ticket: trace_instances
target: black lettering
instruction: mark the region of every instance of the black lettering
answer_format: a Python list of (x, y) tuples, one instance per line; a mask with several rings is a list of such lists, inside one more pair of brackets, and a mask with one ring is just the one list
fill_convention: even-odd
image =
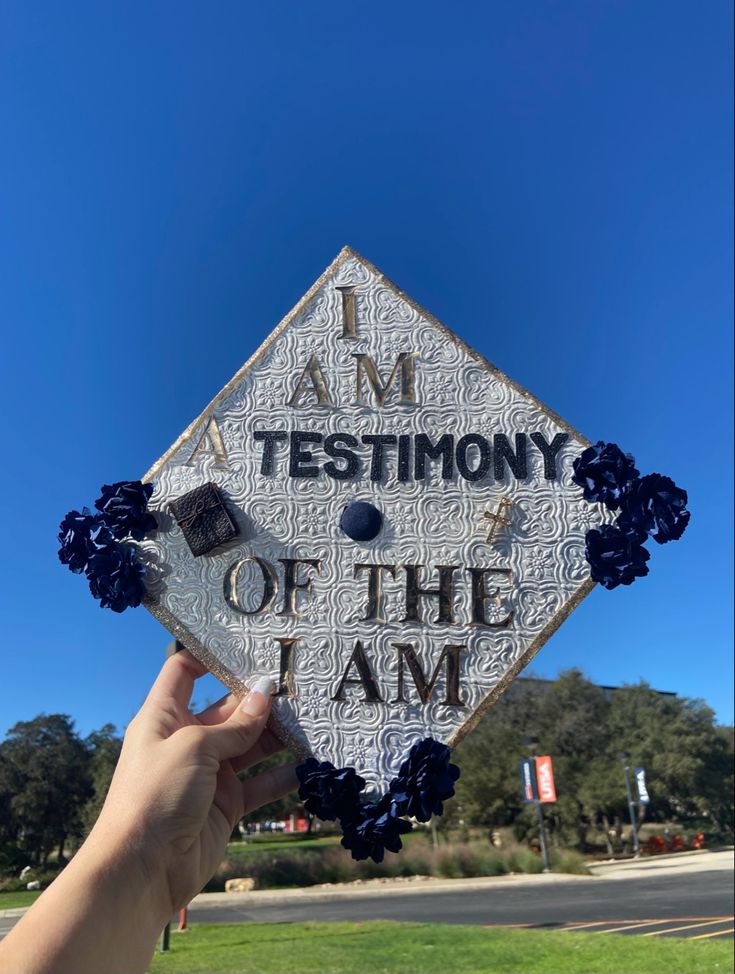
[(313, 478), (319, 476), (319, 467), (309, 463), (313, 458), (312, 450), (301, 450), (302, 444), (307, 443), (319, 444), (322, 440), (322, 434), (309, 431), (297, 431), (291, 431), (290, 440), (289, 471), (289, 476), (296, 478), (305, 477)]
[(410, 445), (411, 437), (405, 433), (398, 436), (398, 461), (397, 478), (399, 482), (408, 482), (410, 478)]
[(363, 443), (367, 444), (372, 446), (372, 452), (370, 470), (370, 479), (373, 481), (381, 481), (383, 477), (384, 459), (384, 452), (386, 447), (391, 446), (395, 446), (397, 442), (397, 437), (393, 435), (368, 434), (361, 437)]
[(527, 477), (527, 439), (525, 433), (516, 433), (515, 438), (516, 449), (514, 453), (505, 434), (494, 434), (494, 475), (496, 480), (502, 480), (505, 475), (505, 463), (507, 463), (515, 477), (522, 480)]
[(530, 434), (533, 442), (542, 453), (544, 460), (544, 477), (548, 480), (553, 480), (557, 479), (556, 461), (556, 456), (569, 438), (569, 433), (557, 433), (550, 445), (546, 440), (543, 434), (536, 432)]
[(427, 458), (433, 460), (442, 459), (442, 478), (448, 480), (452, 478), (453, 472), (454, 438), (452, 434), (443, 434), (435, 445), (426, 434), (420, 433), (415, 436), (414, 447), (414, 479), (419, 480), (425, 479)]
[[(472, 481), (478, 481), (486, 475), (490, 467), (491, 457), (489, 445), (485, 437), (478, 434), (467, 434), (459, 440), (456, 450), (456, 459), (458, 471), (465, 480)], [(479, 453), (477, 466), (473, 469), (468, 465), (467, 454), (469, 446), (475, 446)]]
[(276, 443), (288, 439), (287, 431), (281, 430), (268, 431), (262, 430), (256, 430), (253, 435), (255, 442), (263, 442), (263, 450), (260, 473), (265, 476), (271, 476), (274, 471), (274, 463), (275, 447)]
[[(337, 433), (327, 435), (324, 440), (324, 450), (327, 456), (346, 461), (345, 467), (339, 467), (331, 461), (325, 463), (323, 468), (327, 475), (336, 480), (346, 480), (354, 478), (359, 473), (360, 462), (356, 454), (350, 449), (358, 446), (358, 439), (350, 434)], [(342, 442), (346, 446), (339, 446)]]

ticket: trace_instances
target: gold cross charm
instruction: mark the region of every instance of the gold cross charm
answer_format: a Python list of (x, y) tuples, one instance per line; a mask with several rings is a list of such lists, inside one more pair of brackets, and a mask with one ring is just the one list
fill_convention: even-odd
[(486, 511), (483, 516), (490, 524), (486, 542), (491, 546), (494, 542), (496, 534), (500, 526), (508, 526), (512, 523), (507, 514), (513, 502), (507, 496), (500, 499), (497, 510), (494, 513)]

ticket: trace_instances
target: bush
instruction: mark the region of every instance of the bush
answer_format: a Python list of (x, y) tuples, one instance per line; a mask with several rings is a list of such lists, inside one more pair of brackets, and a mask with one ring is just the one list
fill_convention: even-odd
[(30, 858), (23, 850), (12, 844), (0, 844), (0, 877), (5, 878), (9, 878), (17, 874), (30, 862)]
[(58, 870), (53, 870), (37, 868), (25, 876), (22, 880), (17, 876), (8, 876), (0, 878), (0, 892), (13, 892), (26, 891), (28, 881), (39, 881), (41, 884), (41, 889), (46, 889), (58, 874)]
[[(509, 873), (541, 873), (544, 862), (538, 853), (523, 847), (496, 849), (484, 842), (447, 843), (434, 850), (426, 837), (418, 835), (408, 842), (400, 855), (387, 853), (383, 862), (378, 864), (371, 861), (355, 862), (342, 847), (272, 850), (248, 849), (223, 861), (212, 880), (206, 887), (209, 891), (222, 890), (227, 879), (238, 877), (252, 877), (258, 889), (297, 887), (375, 879), (416, 876), (431, 876), (445, 878), (470, 878), (503, 875)], [(586, 872), (583, 856), (573, 850), (563, 850), (552, 853), (552, 867), (555, 871), (571, 873)]]
[(509, 871), (516, 873), (538, 874), (542, 872), (544, 867), (543, 859), (540, 853), (531, 850), (527, 848), (517, 848), (510, 851), (508, 858), (508, 863)]
[(554, 872), (574, 874), (588, 874), (588, 869), (583, 855), (574, 849), (569, 849), (565, 850), (554, 850), (550, 856), (551, 867)]

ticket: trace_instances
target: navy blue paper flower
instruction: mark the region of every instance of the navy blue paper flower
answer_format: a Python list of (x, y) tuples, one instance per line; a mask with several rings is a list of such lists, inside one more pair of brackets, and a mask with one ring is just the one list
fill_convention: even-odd
[(616, 524), (627, 534), (636, 530), (651, 536), (660, 544), (679, 539), (688, 525), (691, 516), (686, 507), (688, 499), (687, 492), (675, 484), (669, 477), (656, 473), (652, 473), (632, 482), (623, 495), (621, 501), (621, 511)]
[(648, 551), (640, 544), (641, 536), (628, 536), (615, 525), (603, 525), (598, 529), (587, 531), (585, 553), (591, 569), (591, 577), (608, 589), (613, 589), (622, 584), (629, 585), (638, 577), (646, 576), (649, 570), (646, 564), (650, 556)]
[(119, 539), (130, 536), (139, 541), (157, 527), (155, 519), (147, 510), (147, 505), (153, 490), (153, 484), (144, 484), (139, 481), (123, 481), (101, 487), (102, 495), (95, 503), (97, 510), (101, 512), (100, 517), (115, 538)]
[(454, 795), (454, 783), (460, 775), (460, 768), (450, 763), (450, 749), (430, 736), (413, 745), (406, 760), (402, 764), (397, 777), (391, 782), (389, 792), (400, 815), (413, 817), (422, 822), (426, 822), (434, 815), (441, 815), (443, 811), (443, 802)]
[(78, 574), (86, 571), (89, 559), (100, 550), (113, 542), (112, 536), (97, 515), (92, 515), (86, 506), (81, 512), (71, 511), (65, 516), (60, 525), (58, 539), (60, 545), (58, 556), (61, 563), (67, 565), (71, 571)]
[(604, 503), (608, 508), (615, 510), (619, 507), (622, 493), (638, 474), (633, 455), (625, 454), (616, 444), (599, 441), (594, 445), (586, 449), (573, 462), (574, 473), (571, 480), (583, 488), (584, 496), (587, 501)]
[(138, 561), (134, 550), (125, 544), (114, 543), (101, 549), (90, 558), (86, 571), (92, 595), (100, 601), (101, 608), (109, 608), (119, 613), (130, 607), (138, 607), (146, 593), (144, 581), (145, 568)]
[(402, 847), (401, 835), (412, 831), (412, 824), (401, 817), (396, 805), (388, 792), (377, 802), (359, 806), (355, 818), (342, 822), (343, 830), (342, 846), (350, 851), (353, 859), (359, 861), (371, 858), (376, 864), (383, 861), (385, 850), (397, 853)]
[(323, 820), (333, 820), (339, 818), (354, 819), (359, 801), (359, 794), (365, 787), (365, 780), (351, 767), (338, 769), (328, 761), (320, 762), (312, 757), (295, 769), (300, 783), (299, 796), (310, 813)]

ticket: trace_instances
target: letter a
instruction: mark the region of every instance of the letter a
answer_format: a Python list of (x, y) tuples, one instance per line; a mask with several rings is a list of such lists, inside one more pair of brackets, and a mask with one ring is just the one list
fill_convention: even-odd
[[(357, 640), (352, 654), (334, 694), (331, 699), (336, 701), (345, 700), (344, 693), (345, 686), (361, 687), (365, 693), (364, 702), (381, 702), (382, 698), (369, 663), (360, 640)], [(354, 665), (357, 672), (357, 677), (350, 677), (350, 671)]]
[(215, 466), (229, 466), (229, 462), (222, 438), (216, 419), (212, 416), (203, 431), (185, 465), (192, 465), (202, 456), (212, 455), (215, 459)]
[(322, 370), (316, 355), (312, 355), (301, 375), (291, 397), (286, 404), (291, 407), (298, 407), (303, 396), (312, 392), (316, 397), (316, 405), (331, 407), (333, 406)]

